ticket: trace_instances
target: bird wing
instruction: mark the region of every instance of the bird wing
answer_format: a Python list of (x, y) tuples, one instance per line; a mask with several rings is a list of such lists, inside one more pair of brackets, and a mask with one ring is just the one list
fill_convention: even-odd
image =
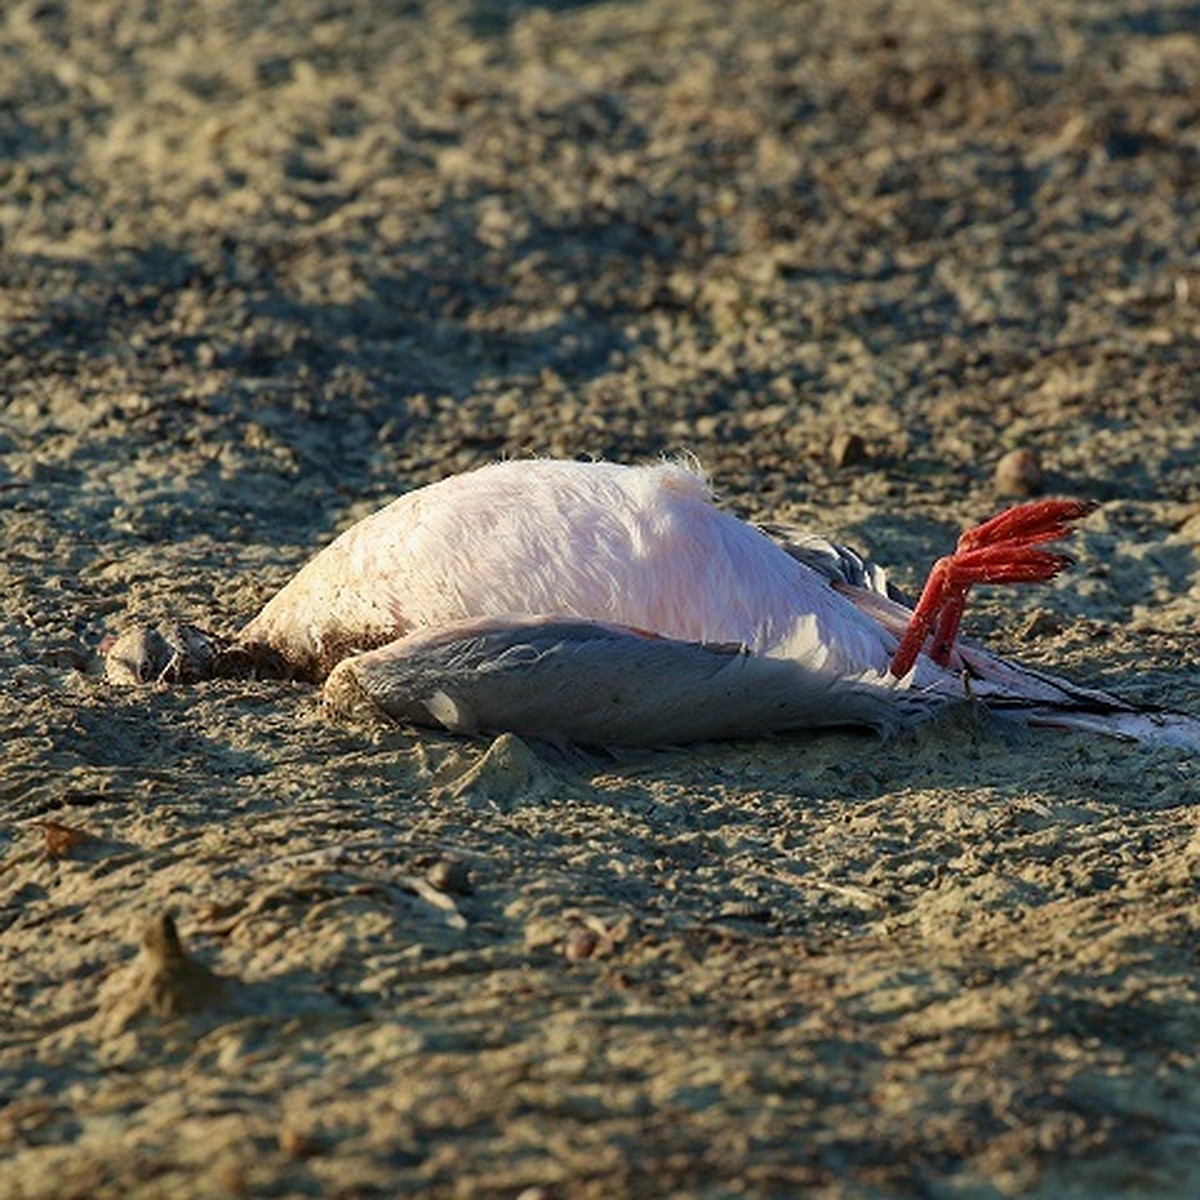
[(555, 617), (516, 616), (470, 620), (418, 631), (378, 649), (346, 659), (328, 676), (324, 698), (334, 711), (351, 709), (363, 697), (397, 720), (462, 732), (507, 732), (586, 745), (667, 745), (832, 726), (861, 726), (887, 732), (936, 708), (937, 701), (877, 679), (856, 680), (814, 669), (799, 662), (753, 655), (739, 646), (690, 643), (610, 623)]

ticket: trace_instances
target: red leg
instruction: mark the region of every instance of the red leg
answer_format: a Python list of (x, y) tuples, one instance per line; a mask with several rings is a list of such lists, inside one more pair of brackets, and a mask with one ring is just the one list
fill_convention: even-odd
[(938, 559), (931, 569), (917, 605), (890, 665), (890, 672), (900, 679), (911, 670), (931, 629), (951, 590), (949, 579), (953, 555)]
[(954, 589), (947, 597), (938, 615), (932, 636), (932, 642), (929, 652), (931, 658), (939, 664), (944, 666), (948, 664), (958, 629), (965, 611), (968, 588), (967, 584)]
[(1073, 522), (1093, 511), (1094, 505), (1078, 501), (1038, 501), (1013, 507), (981, 525), (965, 532), (959, 539), (957, 551), (934, 564), (912, 618), (889, 667), (897, 678), (909, 673), (932, 630), (934, 637), (929, 656), (942, 665), (948, 663), (971, 584), (1048, 581), (1072, 563), (1067, 556), (1048, 552), (1034, 547), (1070, 534)]

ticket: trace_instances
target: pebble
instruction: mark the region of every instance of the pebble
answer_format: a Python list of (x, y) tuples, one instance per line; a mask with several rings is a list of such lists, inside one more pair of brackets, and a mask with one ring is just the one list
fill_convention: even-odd
[(444, 893), (459, 895), (468, 895), (472, 891), (469, 868), (461, 861), (453, 859), (439, 859), (428, 869), (426, 878), (433, 887)]
[(563, 948), (563, 952), (568, 961), (574, 962), (592, 958), (598, 946), (598, 939), (595, 934), (590, 931), (581, 931), (568, 939)]
[(291, 1127), (282, 1127), (278, 1133), (278, 1142), (281, 1152), (294, 1159), (306, 1159), (316, 1156), (321, 1153), (322, 1147), (319, 1138)]
[(245, 1171), (238, 1166), (231, 1164), (218, 1164), (213, 1171), (215, 1180), (221, 1190), (220, 1194), (235, 1197), (249, 1196), (250, 1192), (249, 1184)]
[(996, 493), (1005, 496), (1031, 496), (1041, 492), (1044, 485), (1044, 474), (1038, 453), (1028, 448), (1019, 448), (1006, 453), (996, 464), (993, 480)]

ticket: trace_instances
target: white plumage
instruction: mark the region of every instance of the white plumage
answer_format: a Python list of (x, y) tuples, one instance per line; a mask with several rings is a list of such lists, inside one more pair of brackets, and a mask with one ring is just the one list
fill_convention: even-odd
[(341, 657), (348, 642), (370, 647), (403, 634), (470, 618), (519, 616), (570, 617), (604, 621), (687, 642), (742, 645), (752, 653), (793, 660), (844, 675), (886, 671), (896, 639), (832, 589), (827, 578), (790, 556), (762, 532), (715, 507), (707, 480), (695, 470), (676, 462), (642, 467), (549, 460), (501, 462), (409, 493), (352, 527), (301, 570), (242, 633), (243, 641), (262, 641), (319, 665)]

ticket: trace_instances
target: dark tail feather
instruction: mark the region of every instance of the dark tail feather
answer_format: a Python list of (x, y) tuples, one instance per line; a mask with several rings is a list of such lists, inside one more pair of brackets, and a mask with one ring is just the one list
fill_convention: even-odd
[(1051, 674), (1002, 660), (979, 648), (961, 643), (956, 646), (972, 677), (969, 685), (991, 709), (1016, 716), (1027, 724), (1084, 731), (1150, 745), (1168, 746), (1200, 752), (1200, 718), (1184, 713), (1135, 706), (1099, 689), (1087, 688)]
[(1033, 705), (1022, 711), (1022, 719), (1029, 724), (1089, 732), (1150, 745), (1168, 746), (1200, 753), (1200, 720), (1190, 715), (1163, 710), (1143, 710), (1094, 712), (1060, 709), (1045, 706)]

